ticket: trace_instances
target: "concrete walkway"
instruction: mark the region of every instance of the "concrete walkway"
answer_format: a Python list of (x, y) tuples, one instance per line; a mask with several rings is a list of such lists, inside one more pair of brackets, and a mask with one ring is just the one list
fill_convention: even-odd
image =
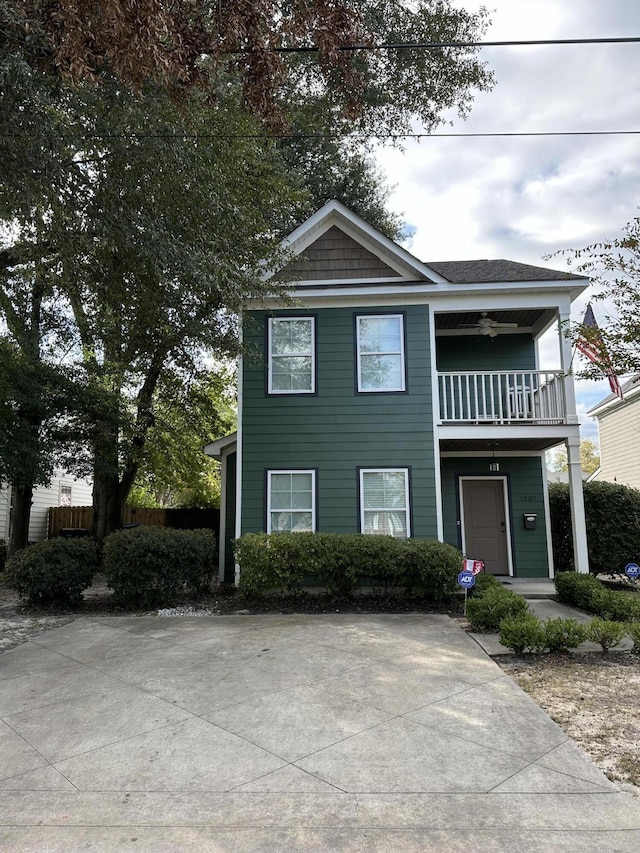
[(640, 811), (637, 800), (617, 790), (550, 718), (448, 617), (424, 615), (334, 615), (324, 616), (277, 616), (80, 619), (0, 655), (0, 849), (15, 851), (346, 851), (603, 851), (640, 850)]

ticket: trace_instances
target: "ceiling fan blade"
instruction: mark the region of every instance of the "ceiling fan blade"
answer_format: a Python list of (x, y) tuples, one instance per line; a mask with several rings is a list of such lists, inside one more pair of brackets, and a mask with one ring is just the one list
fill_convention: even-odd
[(494, 328), (518, 328), (518, 323), (511, 323), (492, 321), (491, 324)]

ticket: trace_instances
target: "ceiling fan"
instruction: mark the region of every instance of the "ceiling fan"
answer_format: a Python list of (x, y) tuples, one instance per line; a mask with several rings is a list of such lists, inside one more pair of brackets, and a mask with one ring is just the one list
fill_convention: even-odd
[(467, 323), (459, 324), (457, 328), (469, 328), (474, 329), (480, 334), (495, 337), (501, 329), (512, 328), (517, 328), (519, 324), (511, 322), (499, 322), (488, 317), (485, 310), (476, 323)]

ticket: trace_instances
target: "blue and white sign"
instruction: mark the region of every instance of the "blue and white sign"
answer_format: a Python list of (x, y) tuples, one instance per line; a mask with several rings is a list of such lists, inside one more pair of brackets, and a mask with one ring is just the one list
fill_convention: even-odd
[(635, 563), (630, 563), (625, 566), (625, 574), (630, 578), (634, 579), (640, 576), (640, 566)]
[(473, 572), (465, 571), (461, 571), (458, 575), (458, 584), (465, 589), (471, 589), (475, 584), (475, 576)]

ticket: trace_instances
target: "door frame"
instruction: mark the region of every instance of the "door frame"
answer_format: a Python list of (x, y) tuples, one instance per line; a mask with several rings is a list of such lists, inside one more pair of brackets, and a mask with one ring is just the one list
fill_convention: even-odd
[(464, 481), (502, 481), (505, 519), (506, 543), (508, 570), (508, 576), (512, 578), (514, 574), (513, 563), (512, 537), (511, 533), (512, 523), (512, 517), (509, 498), (508, 479), (507, 475), (458, 475), (458, 507), (460, 527), (461, 547), (463, 554), (466, 554), (464, 504), (463, 496)]

